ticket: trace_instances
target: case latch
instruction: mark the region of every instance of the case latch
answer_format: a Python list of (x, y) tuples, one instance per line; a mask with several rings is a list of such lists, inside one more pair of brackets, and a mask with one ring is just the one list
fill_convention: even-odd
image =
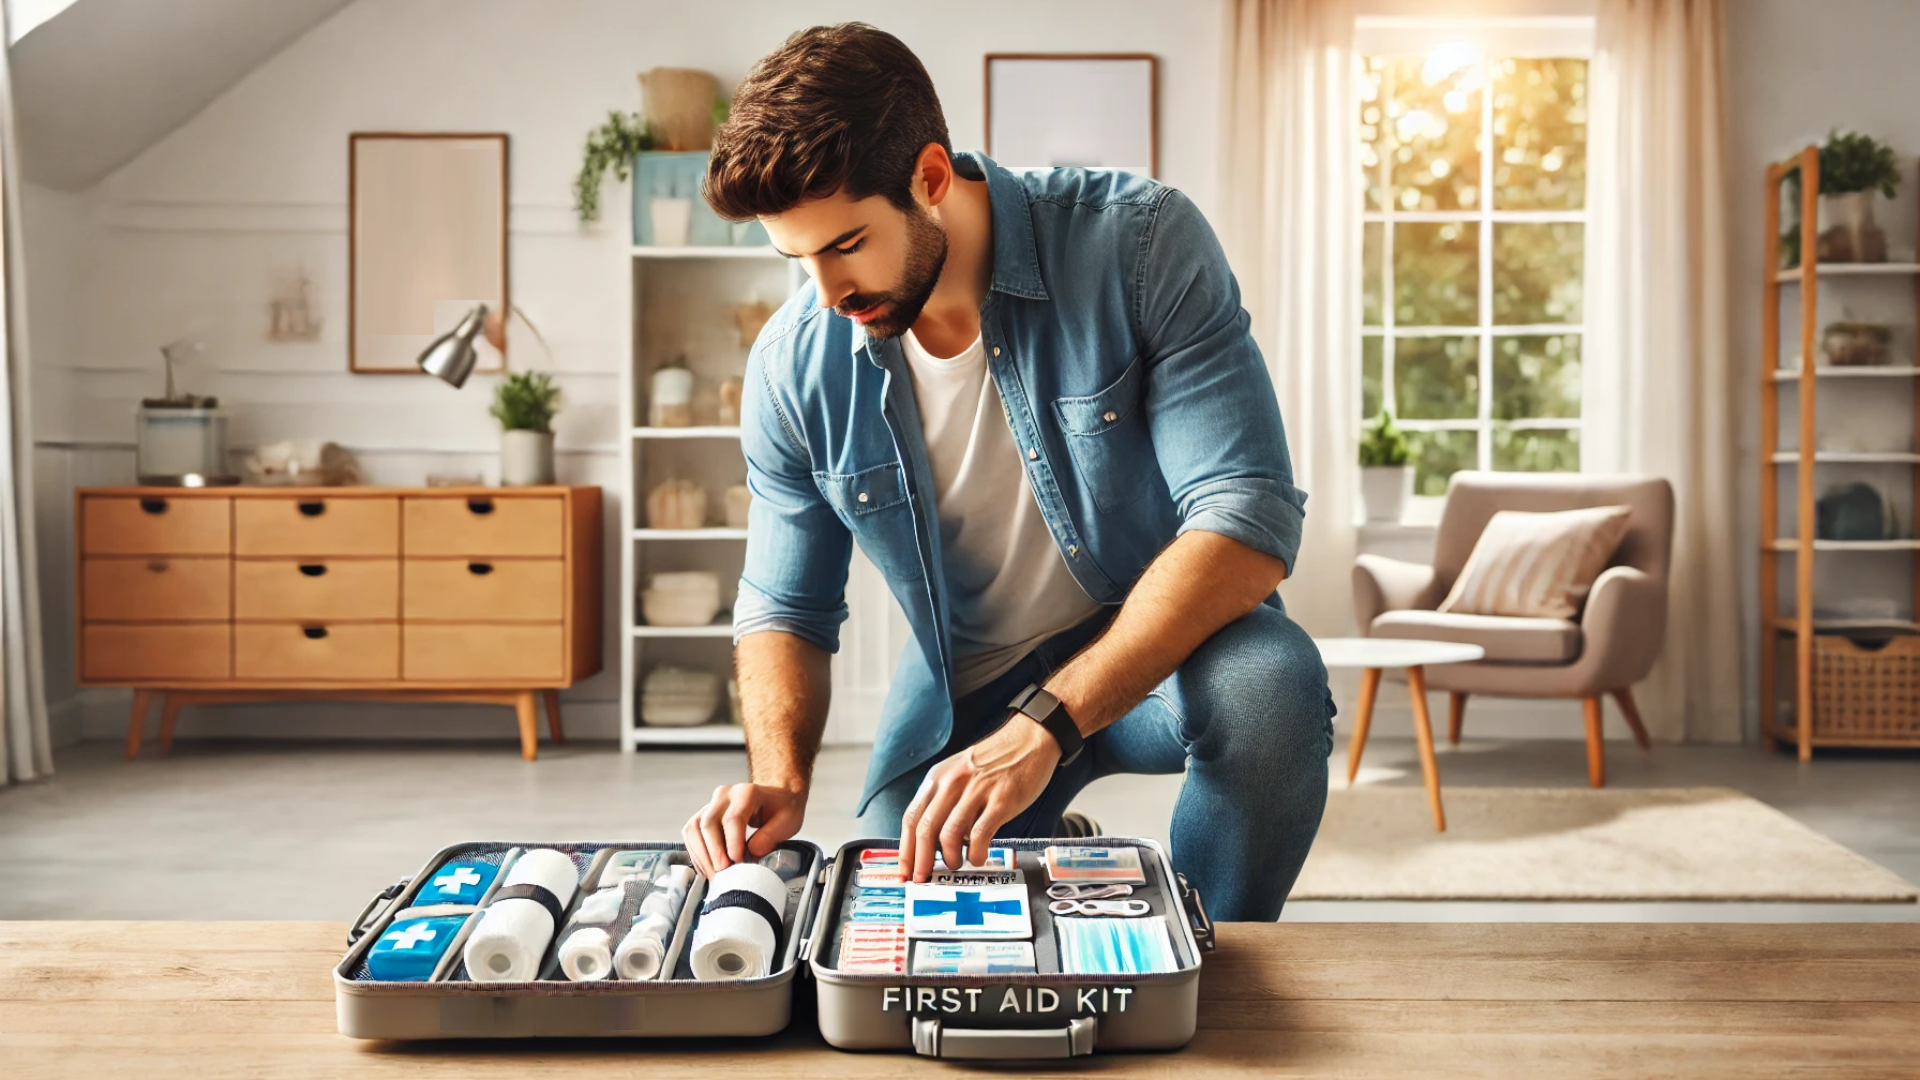
[(1214, 927), (1207, 913), (1199, 890), (1191, 885), (1184, 874), (1176, 873), (1175, 877), (1179, 886), (1182, 900), (1197, 942), (1203, 952), (1213, 952), (1216, 947)]

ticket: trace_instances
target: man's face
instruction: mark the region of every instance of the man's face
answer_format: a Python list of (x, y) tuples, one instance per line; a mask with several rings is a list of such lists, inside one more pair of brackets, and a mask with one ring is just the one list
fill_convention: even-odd
[(820, 304), (861, 324), (872, 339), (885, 339), (903, 335), (918, 318), (936, 286), (947, 256), (946, 230), (920, 205), (904, 212), (880, 195), (853, 200), (838, 192), (831, 197), (809, 201), (778, 215), (761, 218), (777, 250), (802, 262), (814, 280)]

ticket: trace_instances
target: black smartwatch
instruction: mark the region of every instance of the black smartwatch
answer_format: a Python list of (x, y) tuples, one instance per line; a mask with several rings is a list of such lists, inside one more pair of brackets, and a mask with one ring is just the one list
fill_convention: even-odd
[(1025, 715), (1037, 722), (1053, 736), (1060, 747), (1061, 755), (1058, 766), (1063, 767), (1074, 761), (1083, 750), (1084, 740), (1075, 723), (1062, 702), (1054, 695), (1037, 685), (1030, 684), (1013, 698), (1009, 705), (1011, 710)]

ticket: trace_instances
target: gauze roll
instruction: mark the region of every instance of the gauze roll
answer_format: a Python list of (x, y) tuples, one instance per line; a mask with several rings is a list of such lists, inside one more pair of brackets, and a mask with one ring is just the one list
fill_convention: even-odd
[(691, 967), (695, 978), (703, 980), (730, 980), (759, 978), (770, 974), (788, 891), (777, 873), (757, 863), (737, 863), (719, 872), (710, 881), (706, 903), (692, 937)]
[(611, 942), (606, 930), (598, 928), (588, 928), (575, 931), (566, 938), (559, 951), (560, 965), (567, 978), (574, 981), (592, 981), (607, 978), (613, 969)]
[[(558, 916), (572, 900), (577, 884), (577, 872), (571, 857), (551, 849), (533, 849), (523, 854), (512, 866), (494, 900), (488, 905), (466, 944), (463, 955), (469, 978), (481, 982), (530, 981), (537, 978), (540, 962), (558, 927)], [(530, 886), (534, 896), (522, 897), (508, 895), (518, 886)], [(555, 901), (552, 909), (544, 900)]]
[(664, 961), (667, 943), (674, 927), (668, 920), (654, 915), (645, 915), (636, 920), (631, 930), (621, 942), (614, 956), (614, 966), (620, 978), (639, 981), (651, 980), (657, 975)]

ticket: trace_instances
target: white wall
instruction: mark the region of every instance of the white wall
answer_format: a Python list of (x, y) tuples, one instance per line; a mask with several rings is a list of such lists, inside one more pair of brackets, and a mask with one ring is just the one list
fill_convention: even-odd
[[(1920, 41), (1920, 4), (1907, 0), (1735, 0), (1729, 4), (1731, 190), (1729, 194), (1731, 342), (1740, 376), (1734, 408), (1743, 421), (1739, 485), (1744, 496), (1743, 535), (1755, 538), (1740, 551), (1749, 665), (1760, 648), (1758, 600), (1759, 374), (1762, 321), (1764, 175), (1766, 166), (1824, 138), (1832, 127), (1853, 128), (1889, 142), (1908, 162), (1899, 204), (1879, 212), (1891, 246), (1913, 251), (1916, 191), (1912, 157), (1920, 152), (1920, 70), (1912, 61), (1913, 44)], [(1821, 401), (1845, 409), (1847, 423), (1883, 423), (1911, 410), (1912, 397), (1900, 392), (1879, 399), (1841, 398), (1842, 389)], [(1875, 569), (1825, 560), (1820, 584), (1859, 585), (1838, 580), (1850, 570), (1871, 572), (1898, 593), (1910, 592), (1902, 557), (1864, 556), (1882, 561)], [(1911, 284), (1901, 283), (1885, 296), (1857, 290), (1847, 295), (1856, 317), (1868, 317), (1867, 305), (1893, 304), (1898, 322), (1913, 325)], [(1757, 677), (1749, 667), (1748, 730), (1757, 733)], [(1823, 429), (1835, 427), (1840, 411), (1822, 407)], [(1822, 319), (1838, 317), (1839, 293), (1831, 306), (1823, 304)], [(1783, 397), (1782, 410), (1796, 406)]]
[[(511, 141), (511, 293), (553, 345), (551, 361), (518, 323), (512, 327), (515, 364), (555, 370), (566, 400), (557, 428), (561, 480), (619, 488), (618, 373), (627, 356), (624, 186), (607, 191), (607, 223), (583, 230), (573, 219), (569, 193), (585, 133), (610, 110), (638, 108), (636, 72), (660, 64), (708, 69), (729, 86), (792, 30), (817, 23), (863, 18), (899, 35), (920, 55), (938, 86), (957, 147), (983, 143), (982, 55), (991, 51), (1147, 51), (1160, 55), (1162, 178), (1187, 190), (1204, 210), (1214, 206), (1221, 0), (1120, 0), (1089, 6), (982, 0), (960, 11), (946, 6), (844, 2), (697, 4), (659, 0), (358, 0), (240, 81), (201, 113), (81, 197), (30, 191), (28, 234), (34, 308), (36, 438), (40, 439), (50, 696), (59, 704), (71, 696), (70, 486), (131, 479), (131, 415), (138, 398), (159, 390), (159, 345), (189, 335), (208, 344), (191, 389), (218, 394), (233, 414), (229, 438), (237, 449), (287, 437), (328, 437), (355, 451), (372, 482), (418, 484), (430, 470), (495, 470), (496, 432), (485, 411), (493, 380), (478, 378), (460, 393), (430, 380), (348, 375), (344, 348), (346, 136), (355, 130), (506, 130)], [(400, 722), (357, 708), (294, 706), (189, 711), (180, 733), (455, 735), (510, 735), (507, 711), (408, 710)], [(569, 731), (610, 738), (615, 729), (616, 506), (608, 506), (608, 672), (569, 693)], [(325, 330), (318, 344), (266, 343), (266, 308), (275, 275), (301, 266), (312, 277)], [(123, 728), (122, 695), (91, 693), (82, 697), (88, 734), (108, 738)]]

